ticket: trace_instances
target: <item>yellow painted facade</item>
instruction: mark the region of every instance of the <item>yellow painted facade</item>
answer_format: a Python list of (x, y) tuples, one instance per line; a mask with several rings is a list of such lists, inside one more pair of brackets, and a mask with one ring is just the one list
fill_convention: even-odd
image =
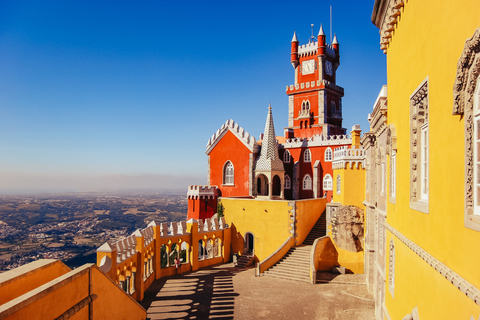
[[(363, 207), (363, 202), (365, 199), (365, 170), (362, 165), (354, 164), (352, 169), (349, 162), (344, 169), (334, 169), (333, 172), (334, 180), (333, 178), (334, 201), (342, 203), (342, 205), (352, 205), (361, 208)], [(338, 181), (339, 181), (338, 176), (340, 177), (340, 193), (337, 193)]]
[[(225, 221), (231, 226), (232, 232), (232, 252), (236, 254), (243, 254), (246, 243), (245, 238), (247, 233), (253, 234), (254, 240), (254, 252), (256, 261), (261, 262), (268, 258), (278, 249), (292, 236), (294, 241), (287, 244), (288, 246), (298, 245), (302, 243), (320, 216), (325, 211), (326, 203), (326, 198), (292, 201), (275, 200), (275, 201), (251, 199), (220, 198), (220, 202), (224, 208)], [(280, 255), (275, 262), (284, 256)]]
[[(466, 226), (464, 222), (466, 189), (465, 184), (466, 142), (465, 117), (452, 115), (453, 101), (453, 89), (457, 73), (457, 64), (463, 52), (466, 40), (472, 37), (476, 29), (480, 27), (480, 1), (415, 1), (411, 0), (394, 10), (385, 10), (387, 19), (392, 18), (391, 13), (396, 11), (393, 31), (383, 45), (387, 60), (388, 106), (388, 125), (395, 128), (396, 148), (395, 201), (387, 201), (386, 234), (386, 260), (385, 319), (401, 319), (417, 307), (419, 319), (478, 319), (480, 315), (480, 306), (463, 292), (466, 283), (476, 289), (480, 288), (480, 257), (477, 253), (480, 243), (480, 232)], [(411, 135), (419, 114), (411, 111), (411, 105), (420, 84), (428, 84), (427, 101), (428, 111), (428, 199), (412, 202), (412, 178), (420, 169), (414, 167), (414, 147), (417, 142)], [(392, 8), (394, 1), (376, 1), (374, 11), (377, 15), (377, 24), (382, 34), (388, 27), (382, 24), (382, 4)], [(389, 154), (387, 165), (389, 169), (393, 152)], [(415, 254), (414, 245), (423, 250)], [(449, 279), (455, 273), (454, 280)]]

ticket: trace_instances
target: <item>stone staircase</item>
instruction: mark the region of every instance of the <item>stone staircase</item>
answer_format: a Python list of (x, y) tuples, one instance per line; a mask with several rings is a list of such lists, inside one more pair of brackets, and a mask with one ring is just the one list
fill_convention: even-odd
[(242, 254), (237, 260), (237, 262), (235, 266), (239, 268), (245, 268), (245, 267), (250, 265), (253, 264), (254, 259), (254, 255), (252, 254)]
[(326, 235), (326, 213), (324, 212), (318, 220), (306, 238), (303, 244), (292, 248), (288, 251), (282, 259), (269, 269), (265, 271), (265, 275), (280, 278), (297, 281), (310, 282), (310, 255), (313, 242), (320, 237)]

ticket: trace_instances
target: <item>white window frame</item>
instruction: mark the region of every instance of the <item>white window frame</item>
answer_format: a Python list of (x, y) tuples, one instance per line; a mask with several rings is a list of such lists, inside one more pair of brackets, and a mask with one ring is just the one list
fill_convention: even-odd
[(304, 162), (307, 163), (311, 162), (311, 153), (309, 149), (306, 149), (304, 152)]
[(333, 152), (331, 148), (329, 147), (325, 150), (325, 154), (324, 159), (326, 162), (331, 162), (333, 157)]
[(287, 175), (285, 175), (284, 180), (284, 189), (290, 189), (291, 187), (291, 180), (289, 176)]
[(421, 139), (420, 151), (421, 175), (420, 196), (421, 201), (428, 201), (429, 187), (429, 137), (428, 122), (421, 126)]
[(341, 176), (338, 174), (336, 178), (337, 185), (336, 186), (336, 192), (337, 194), (341, 194)]
[(303, 179), (303, 190), (312, 190), (312, 179), (309, 174), (306, 174)]
[(325, 190), (329, 191), (333, 189), (333, 179), (331, 175), (330, 174), (326, 174), (323, 179), (323, 190)]
[(392, 152), (390, 159), (390, 184), (390, 202), (394, 202), (395, 201), (396, 193), (396, 153), (393, 149)]
[(290, 163), (291, 161), (291, 155), (288, 150), (285, 150), (283, 157), (284, 164), (285, 163)]
[(227, 161), (224, 166), (223, 173), (223, 184), (226, 185), (234, 185), (234, 167), (232, 162), (231, 161)]

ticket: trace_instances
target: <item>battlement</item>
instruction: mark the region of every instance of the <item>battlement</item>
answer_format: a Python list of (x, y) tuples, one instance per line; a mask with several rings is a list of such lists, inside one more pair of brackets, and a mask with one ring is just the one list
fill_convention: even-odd
[(217, 186), (201, 185), (190, 185), (188, 188), (187, 194), (187, 198), (190, 199), (214, 199), (217, 195), (218, 197), (218, 191)]
[(329, 81), (325, 79), (321, 79), (323, 80), (312, 81), (303, 83), (299, 83), (286, 86), (286, 90), (287, 94), (292, 93), (298, 90), (302, 90), (306, 89), (315, 88), (321, 89), (325, 88), (330, 89), (341, 94), (343, 97), (344, 93), (344, 89), (342, 87), (338, 86), (330, 81)]
[(347, 135), (335, 135), (325, 136), (321, 134), (308, 138), (303, 138), (297, 137), (286, 139), (285, 143), (281, 144), (284, 148), (309, 147), (320, 146), (343, 145), (351, 145), (352, 141), (351, 137)]
[(351, 168), (357, 167), (360, 168), (360, 165), (363, 169), (364, 167), (366, 156), (366, 152), (363, 147), (357, 148), (348, 148), (348, 146), (344, 146), (335, 148), (334, 152), (334, 156), (332, 164), (333, 169), (342, 169), (346, 168), (346, 165), (350, 165)]
[(302, 45), (301, 44), (298, 48), (298, 53), (299, 57), (302, 57), (314, 54), (316, 54), (318, 46), (317, 47), (318, 42), (309, 42), (309, 43)]
[(206, 152), (208, 155), (211, 151), (228, 130), (229, 130), (239, 138), (239, 140), (243, 142), (248, 149), (253, 152), (255, 148), (259, 148), (257, 147), (255, 138), (252, 136), (236, 123), (233, 119), (227, 120), (225, 124), (215, 132), (209, 140), (206, 147), (207, 148)]
[[(150, 222), (145, 229), (138, 229), (130, 235), (122, 239), (112, 242), (107, 242), (97, 249), (97, 262), (100, 269), (128, 294), (138, 301), (142, 300), (144, 291), (152, 284), (154, 280), (162, 277), (175, 274), (176, 270), (173, 260), (180, 257), (183, 272), (196, 270), (201, 267), (227, 262), (230, 258), (230, 248), (231, 230), (223, 218), (199, 220), (190, 219), (189, 221), (156, 223), (155, 221)], [(200, 246), (203, 252), (200, 257), (199, 252)]]

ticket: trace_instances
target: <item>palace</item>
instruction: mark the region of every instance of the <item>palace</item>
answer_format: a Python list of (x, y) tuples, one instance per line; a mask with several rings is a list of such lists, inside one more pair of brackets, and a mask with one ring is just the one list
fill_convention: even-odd
[(71, 316), (83, 319), (92, 314), (101, 319), (113, 309), (112, 318), (146, 319), (146, 311), (136, 303), (142, 300), (146, 289), (157, 279), (175, 274), (174, 258), (180, 257), (183, 272), (194, 271), (206, 266), (234, 261), (239, 267), (253, 265), (257, 276), (276, 277), (316, 284), (319, 272), (356, 273), (365, 274), (366, 283), (375, 300), (375, 320), (480, 319), (480, 255), (474, 253), (480, 245), (480, 80), (480, 1), (441, 2), (430, 0), (375, 0), (371, 19), (380, 31), (380, 48), (387, 56), (387, 84), (382, 87), (368, 117), (370, 128), (362, 137), (359, 125), (354, 125), (348, 137), (342, 125), (344, 89), (337, 85), (336, 72), (340, 64), (340, 47), (336, 36), (328, 45), (322, 26), (316, 36), (300, 46), (295, 32), (291, 44), (290, 61), (293, 67), (295, 83), (285, 87), (288, 98), (288, 125), (281, 136), (275, 136), (272, 106), (266, 107), (266, 125), (258, 141), (233, 120), (227, 120), (207, 142), (208, 184), (188, 186), (188, 220), (178, 223), (152, 223), (124, 239), (106, 243), (97, 249), (97, 263), (70, 270), (61, 261), (41, 260), (0, 275), (0, 319), (66, 319)]

